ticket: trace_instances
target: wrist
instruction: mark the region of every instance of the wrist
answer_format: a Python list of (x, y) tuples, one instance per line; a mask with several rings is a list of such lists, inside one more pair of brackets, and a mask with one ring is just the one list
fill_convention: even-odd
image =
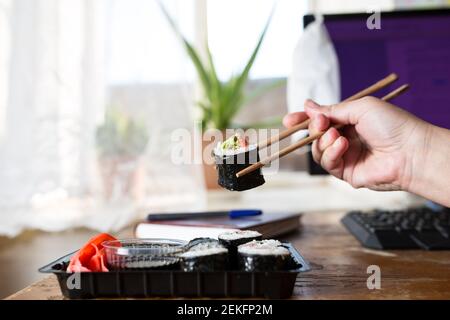
[(417, 126), (409, 140), (411, 145), (406, 150), (406, 163), (403, 174), (402, 185), (402, 190), (417, 194), (422, 195), (424, 186), (426, 183), (428, 172), (426, 172), (430, 166), (429, 161), (433, 158), (432, 151), (433, 150), (436, 138), (436, 127), (428, 123), (422, 122)]
[(403, 189), (405, 190), (424, 197), (430, 200), (449, 206), (449, 183), (450, 179), (448, 170), (450, 157), (450, 131), (445, 129), (441, 128), (425, 123), (422, 133), (423, 137), (415, 140), (419, 141), (410, 158), (410, 166), (411, 178), (408, 185)]

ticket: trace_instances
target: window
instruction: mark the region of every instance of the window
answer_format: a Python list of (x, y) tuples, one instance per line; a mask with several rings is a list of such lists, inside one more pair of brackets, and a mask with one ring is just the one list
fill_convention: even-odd
[[(113, 230), (125, 225), (142, 212), (201, 208), (204, 204), (203, 178), (198, 169), (173, 165), (170, 158), (170, 139), (173, 129), (193, 127), (193, 116), (195, 71), (181, 45), (162, 14), (156, 0), (109, 0), (87, 1), (58, 0), (22, 1), (0, 0), (0, 163), (0, 234), (14, 235), (26, 228), (57, 230), (78, 226)], [(161, 0), (178, 23), (184, 35), (199, 45), (200, 36), (209, 32), (212, 50), (222, 77), (226, 77), (245, 62), (254, 46), (273, 5), (274, 0)], [(289, 72), (292, 49), (301, 31), (301, 17), (305, 9), (304, 1), (279, 0), (267, 37), (251, 75), (253, 85), (264, 78), (285, 77)], [(256, 110), (248, 107), (239, 117), (253, 119), (270, 113), (279, 115), (285, 112), (284, 91), (278, 91)]]
[(255, 79), (262, 78), (273, 78), (286, 77), (291, 69), (292, 53), (303, 28), (302, 23), (302, 17), (306, 13), (307, 1), (289, 0), (274, 1), (270, 0), (229, 0), (225, 1), (211, 0), (208, 3), (208, 37), (212, 53), (217, 63), (219, 75), (224, 78), (230, 76), (233, 71), (240, 67), (247, 61), (268, 18), (275, 3), (275, 11), (267, 34), (259, 55), (252, 70), (251, 78)]
[[(291, 54), (302, 29), (302, 17), (306, 11), (307, 1), (289, 0), (242, 0), (207, 0), (207, 31), (210, 47), (216, 62), (219, 74), (223, 78), (230, 76), (232, 72), (243, 65), (250, 55), (275, 3), (276, 9), (266, 38), (252, 73), (252, 78), (269, 78), (286, 77), (290, 69)], [(110, 33), (107, 44), (107, 51), (109, 55), (107, 59), (108, 81), (112, 85), (128, 83), (164, 83), (177, 82), (181, 79), (194, 79), (193, 68), (185, 61), (185, 54), (180, 48), (179, 42), (163, 17), (156, 1), (140, 0), (113, 0), (108, 2), (108, 28)], [(184, 35), (193, 40), (196, 31), (194, 17), (199, 14), (199, 0), (171, 1), (165, 0), (164, 4), (175, 17)]]
[[(110, 85), (130, 84), (179, 82), (186, 79), (193, 79), (193, 70), (187, 62), (180, 45), (179, 41), (170, 28), (156, 0), (112, 0), (107, 2), (108, 6), (107, 13), (107, 80)], [(195, 0), (161, 1), (175, 18), (184, 34), (190, 38), (193, 37)]]

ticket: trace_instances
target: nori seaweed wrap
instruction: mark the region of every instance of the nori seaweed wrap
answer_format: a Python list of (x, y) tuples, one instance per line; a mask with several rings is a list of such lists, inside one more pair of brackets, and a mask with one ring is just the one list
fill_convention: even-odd
[(234, 135), (216, 148), (214, 152), (216, 167), (218, 174), (218, 184), (227, 189), (233, 191), (243, 191), (257, 187), (265, 183), (264, 178), (260, 168), (248, 174), (238, 178), (235, 174), (260, 160), (257, 145), (250, 145), (237, 135)]
[(238, 266), (240, 270), (252, 272), (255, 271), (276, 271), (288, 269), (291, 261), (290, 251), (277, 240), (262, 240), (260, 241), (251, 241), (238, 247)]
[(181, 259), (180, 264), (181, 270), (188, 272), (193, 271), (199, 271), (203, 272), (214, 271), (222, 271), (227, 269), (228, 265), (228, 250), (215, 239), (205, 238), (196, 238), (187, 245), (187, 249), (188, 250), (178, 255)]
[(238, 246), (251, 241), (256, 240), (261, 240), (262, 236), (259, 232), (250, 230), (239, 230), (237, 231), (232, 231), (221, 234), (218, 237), (220, 243), (228, 249), (229, 253), (229, 264), (232, 269), (237, 269), (237, 250)]

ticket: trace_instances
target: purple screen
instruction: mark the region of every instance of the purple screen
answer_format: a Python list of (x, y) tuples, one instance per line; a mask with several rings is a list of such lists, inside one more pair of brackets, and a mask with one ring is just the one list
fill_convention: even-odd
[(342, 90), (342, 98), (350, 96), (392, 72), (398, 73), (399, 78), (394, 84), (376, 95), (380, 97), (404, 83), (409, 83), (412, 87), (407, 93), (393, 100), (393, 103), (436, 125), (450, 129), (450, 16), (392, 17), (384, 17), (381, 13), (381, 30), (369, 30), (366, 26), (366, 17), (353, 18), (337, 20), (325, 20), (325, 24), (336, 49), (340, 66)]

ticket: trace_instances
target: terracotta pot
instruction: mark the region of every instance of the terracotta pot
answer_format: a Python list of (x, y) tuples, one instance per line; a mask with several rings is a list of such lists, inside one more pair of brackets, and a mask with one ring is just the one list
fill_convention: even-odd
[(205, 183), (206, 188), (209, 190), (214, 190), (222, 188), (218, 185), (218, 178), (216, 169), (214, 164), (210, 165), (205, 163), (201, 166), (203, 167), (203, 171)]
[(142, 185), (144, 173), (142, 163), (140, 157), (133, 157), (119, 156), (105, 157), (99, 156), (98, 159), (99, 163), (99, 167), (103, 182), (103, 193), (105, 200), (111, 200), (116, 197), (126, 197), (135, 200), (142, 198), (142, 192), (143, 188)]
[[(218, 179), (217, 172), (215, 164), (214, 157), (211, 152), (205, 149), (212, 149), (219, 141), (213, 141), (211, 146), (211, 141), (205, 141), (200, 137), (198, 138), (203, 140), (201, 144), (202, 148), (202, 166), (204, 177), (205, 185), (208, 190), (215, 190), (223, 188), (218, 185)], [(225, 131), (221, 131), (221, 140), (225, 135)]]

